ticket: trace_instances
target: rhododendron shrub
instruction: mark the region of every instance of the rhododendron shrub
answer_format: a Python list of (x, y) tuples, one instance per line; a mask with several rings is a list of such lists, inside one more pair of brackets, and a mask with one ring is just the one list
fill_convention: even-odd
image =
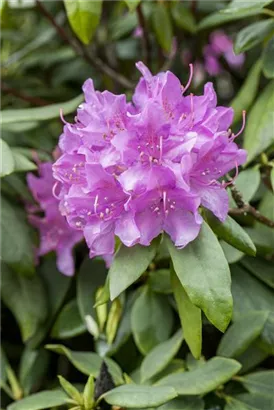
[(274, 72), (273, 58), (274, 2), (238, 2), (128, 0), (114, 1), (23, 1), (6, 1), (1, 5), (2, 57), (1, 215), (2, 231), (1, 260), (2, 339), (1, 356), (1, 408), (9, 410), (90, 410), (94, 409), (271, 410), (273, 406), (274, 303), (273, 262), (274, 156), (273, 152)]

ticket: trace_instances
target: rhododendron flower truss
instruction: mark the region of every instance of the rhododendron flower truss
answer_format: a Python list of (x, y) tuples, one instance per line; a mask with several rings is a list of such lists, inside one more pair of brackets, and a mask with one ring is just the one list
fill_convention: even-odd
[(238, 147), (235, 142), (236, 135), (229, 130), (233, 117), (233, 109), (218, 106), (215, 92), (211, 83), (205, 84), (203, 96), (195, 96), (187, 92), (191, 81), (184, 87), (176, 76), (169, 71), (153, 76), (145, 65), (139, 61), (136, 66), (143, 74), (133, 94), (132, 103), (127, 103), (125, 95), (114, 95), (107, 91), (101, 92), (95, 91), (92, 80), (87, 80), (83, 88), (85, 95), (85, 102), (79, 107), (74, 124), (65, 123), (59, 144), (62, 154), (53, 166), (54, 177), (57, 182), (55, 191), (60, 201), (60, 210), (72, 228), (82, 231), (90, 250), (90, 256), (102, 255), (110, 261), (114, 251), (114, 236), (117, 235), (124, 244), (129, 247), (138, 244), (148, 246), (154, 238), (164, 231), (168, 234), (176, 246), (182, 248), (197, 237), (202, 223), (199, 211), (200, 205), (208, 208), (223, 222), (228, 214), (228, 196), (225, 189), (226, 185), (220, 179), (228, 172), (242, 164), (246, 158), (246, 152)]
[[(28, 186), (37, 202), (40, 206), (29, 207), (29, 219), (32, 225), (36, 227), (40, 232), (40, 245), (37, 254), (41, 256), (51, 251), (55, 251), (57, 255), (57, 266), (59, 271), (69, 276), (73, 275), (74, 271), (74, 264), (72, 252), (73, 247), (83, 238), (82, 233), (71, 228), (67, 223), (65, 218), (60, 214), (59, 207), (59, 202), (52, 194), (53, 187), (55, 182), (52, 175), (52, 164), (48, 162), (39, 165), (39, 176), (29, 173), (27, 177)], [(40, 212), (44, 212), (44, 217), (39, 216)]]

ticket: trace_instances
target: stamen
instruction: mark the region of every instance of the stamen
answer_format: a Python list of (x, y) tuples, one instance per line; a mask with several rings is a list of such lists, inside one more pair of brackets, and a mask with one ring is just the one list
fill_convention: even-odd
[(59, 183), (58, 181), (53, 185), (52, 192), (52, 193), (55, 198), (59, 200), (60, 199), (56, 192), (57, 187)]
[(68, 123), (64, 118), (63, 113), (63, 109), (60, 109), (60, 117), (62, 121), (64, 124), (68, 124)]
[(236, 138), (243, 132), (246, 124), (246, 112), (244, 109), (242, 112), (242, 117), (243, 121), (242, 126), (238, 133), (235, 135), (236, 134), (232, 134), (231, 140), (233, 141)]
[(190, 73), (188, 81), (186, 85), (183, 89), (183, 93), (188, 89), (192, 81), (193, 77), (193, 64), (189, 64), (190, 72)]
[(96, 195), (94, 203), (94, 211), (97, 216), (97, 212), (98, 200), (98, 195)]
[(222, 181), (222, 186), (225, 188), (229, 186), (230, 185), (234, 185), (234, 183), (238, 176), (239, 172), (238, 165), (236, 161), (235, 162), (235, 167), (236, 169), (234, 177), (229, 181), (225, 183), (225, 181)]
[(160, 136), (159, 147), (159, 151), (160, 151), (159, 155), (159, 159), (160, 165), (162, 161), (163, 145), (163, 136)]
[(167, 196), (166, 195), (166, 191), (164, 191), (163, 194), (163, 204), (164, 212), (166, 212), (166, 202)]

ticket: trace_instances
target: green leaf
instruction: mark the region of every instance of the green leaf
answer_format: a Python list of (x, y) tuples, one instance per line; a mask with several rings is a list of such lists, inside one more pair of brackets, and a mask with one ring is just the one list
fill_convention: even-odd
[(94, 393), (94, 379), (92, 375), (90, 375), (86, 383), (83, 394), (84, 406), (85, 409), (89, 410), (94, 408), (94, 399), (93, 401)]
[(244, 257), (244, 253), (233, 247), (227, 243), (221, 240), (220, 239), (220, 244), (223, 250), (223, 251), (228, 263), (231, 264), (235, 263), (240, 260)]
[(139, 4), (140, 4), (141, 0), (125, 0), (125, 2), (127, 5), (130, 11), (131, 12), (135, 11), (135, 10)]
[(154, 241), (149, 247), (138, 245), (131, 247), (127, 247), (122, 244), (118, 250), (113, 261), (109, 271), (109, 276), (110, 292), (111, 300), (113, 300), (118, 296), (141, 276), (146, 270), (150, 263), (154, 257), (156, 252), (156, 246)]
[(252, 48), (258, 44), (264, 41), (265, 38), (273, 31), (274, 27), (274, 23), (273, 19), (269, 19), (261, 21), (249, 25), (238, 32), (234, 47), (235, 54), (239, 54), (248, 50)]
[(133, 384), (126, 385), (120, 386), (108, 392), (102, 396), (107, 403), (116, 406), (130, 408), (140, 408), (155, 407), (160, 405), (176, 397), (177, 395), (176, 391), (171, 387), (140, 386)]
[(254, 158), (270, 146), (274, 141), (273, 115), (274, 107), (274, 81), (266, 86), (255, 103), (248, 117), (247, 121), (247, 125), (245, 130), (244, 141), (244, 147), (248, 152), (248, 158), (246, 164), (250, 163)]
[[(155, 4), (155, 7), (152, 16), (152, 23), (155, 34), (158, 42), (163, 50), (167, 52), (170, 52), (172, 46), (172, 42), (173, 34), (172, 25), (169, 13), (167, 8), (164, 3), (159, 2)], [(163, 31), (163, 27), (165, 28)]]
[(207, 16), (200, 22), (198, 26), (198, 30), (201, 30), (206, 29), (234, 21), (235, 21), (248, 17), (254, 16), (259, 14), (257, 10), (238, 10), (240, 11), (229, 14), (231, 13), (224, 13), (216, 12)]
[(153, 271), (149, 272), (148, 280), (147, 282), (152, 290), (157, 293), (169, 294), (172, 293), (170, 278), (170, 270), (166, 269), (160, 269)]
[(270, 287), (274, 288), (273, 263), (264, 259), (258, 257), (256, 258), (245, 257), (241, 262), (242, 265), (251, 273), (263, 282)]
[[(233, 122), (236, 123), (241, 119), (242, 115), (242, 111), (244, 110), (248, 111), (252, 104), (256, 96), (258, 91), (261, 73), (262, 67), (262, 61), (259, 59), (252, 67), (249, 72), (242, 86), (238, 92), (236, 96), (232, 101), (230, 105), (234, 111), (234, 117)], [(241, 171), (240, 175), (243, 173)], [(253, 184), (248, 184), (251, 185)]]
[(7, 143), (4, 140), (0, 139), (0, 144), (1, 158), (2, 158), (0, 174), (1, 177), (11, 174), (14, 170), (14, 166), (15, 166), (14, 162), (14, 158), (11, 150)]
[(251, 344), (255, 340), (259, 337), (262, 331), (268, 316), (268, 312), (262, 312), (254, 312), (243, 315), (240, 319), (236, 320), (232, 325), (226, 332), (222, 338), (220, 343), (218, 347), (217, 354), (221, 356), (230, 357), (236, 357), (243, 353)]
[(17, 172), (21, 171), (20, 172), (36, 170), (37, 168), (37, 166), (24, 155), (21, 153), (20, 148), (13, 147), (12, 149), (12, 153), (14, 161), (14, 171)]
[(237, 249), (247, 254), (252, 256), (256, 255), (256, 250), (255, 246), (252, 241), (248, 235), (240, 225), (233, 219), (229, 215), (223, 223), (219, 221), (219, 219), (214, 216), (210, 211), (204, 210), (204, 215), (207, 222), (213, 231), (218, 237)]
[(198, 237), (183, 249), (177, 249), (168, 238), (168, 245), (170, 254), (174, 267), (175, 271), (192, 303), (203, 310), (209, 320), (221, 331), (225, 331), (230, 321), (232, 313), (232, 298), (230, 289), (231, 281), (229, 269), (227, 262), (221, 247), (216, 237), (207, 224), (204, 222)]
[[(258, 165), (254, 167), (250, 168), (240, 172), (240, 173), (235, 182), (235, 185), (241, 193), (245, 202), (250, 202), (253, 198), (257, 191), (259, 187), (261, 178), (259, 169)], [(235, 207), (236, 205), (234, 201), (231, 196), (231, 207)]]
[(231, 403), (225, 407), (225, 410), (269, 410), (272, 408), (273, 402), (273, 398), (262, 396), (264, 395), (257, 395), (246, 393), (232, 397), (234, 398), (230, 397)]
[(247, 404), (237, 399), (237, 396), (234, 397), (228, 397), (226, 398), (227, 402), (225, 407), (224, 410), (255, 410), (255, 408), (250, 406)]
[(48, 370), (49, 360), (49, 352), (42, 348), (35, 350), (31, 349), (27, 346), (24, 350), (20, 360), (19, 375), (19, 379), (20, 385), (23, 389), (25, 396), (29, 395), (32, 389), (40, 385), (44, 377)]
[(180, 281), (172, 268), (172, 284), (175, 298), (185, 339), (192, 353), (195, 358), (199, 358), (201, 354), (202, 342), (202, 323), (201, 310), (197, 307), (191, 302)]
[[(267, 191), (264, 196), (258, 208), (261, 213), (268, 218), (274, 222), (274, 193), (270, 191)], [(274, 250), (273, 244), (274, 242), (274, 229), (270, 227), (264, 225), (256, 221), (255, 226), (256, 230), (262, 234), (269, 238), (269, 241), (272, 245), (272, 254)]]
[(268, 357), (268, 354), (257, 346), (257, 342), (255, 341), (254, 343), (250, 345), (244, 353), (237, 357), (237, 361), (241, 362), (242, 367), (240, 373), (241, 374), (247, 373), (247, 372), (256, 367)]
[[(73, 366), (78, 369), (82, 373), (87, 375), (91, 375), (96, 378), (99, 373), (103, 359), (95, 353), (89, 352), (83, 352), (73, 351), (62, 345), (58, 344), (51, 344), (44, 346), (48, 349), (55, 352), (66, 356)], [(108, 358), (104, 358), (105, 361), (114, 380), (118, 384), (123, 383), (123, 379), (121, 370), (117, 364), (112, 360)]]
[(82, 94), (73, 99), (64, 103), (59, 103), (42, 107), (35, 108), (17, 109), (3, 110), (0, 120), (0, 124), (8, 124), (22, 122), (27, 122), (31, 121), (35, 118), (36, 121), (42, 121), (60, 117), (60, 109), (62, 109), (63, 115), (71, 113), (75, 111), (84, 98)]
[(2, 263), (2, 282), (1, 291), (2, 299), (5, 304), (12, 312), (20, 328), (23, 341), (26, 342), (36, 331), (41, 324), (45, 321), (47, 313), (47, 308), (45, 291), (39, 277), (36, 275), (30, 278), (21, 275), (8, 268), (8, 266)]
[(242, 376), (240, 380), (248, 391), (253, 394), (263, 395), (265, 397), (269, 397), (273, 399), (274, 385), (274, 371), (272, 370), (269, 370), (265, 371), (257, 372), (244, 376)]
[(273, 191), (274, 191), (274, 165), (273, 167), (270, 174), (271, 183)]
[(274, 51), (274, 35), (268, 42), (265, 47), (263, 51), (262, 59), (263, 67), (263, 72), (266, 78), (273, 79), (274, 77), (274, 63), (273, 59)]
[(256, 228), (250, 228), (246, 227), (245, 230), (248, 234), (252, 240), (255, 245), (257, 250), (257, 254), (260, 255), (267, 256), (272, 254), (273, 252), (273, 246), (272, 235), (267, 235)]
[(207, 393), (215, 389), (219, 386), (227, 382), (240, 370), (241, 366), (236, 360), (219, 357), (214, 357), (208, 361), (202, 366), (188, 372), (175, 374), (168, 376), (158, 382), (158, 385), (165, 386), (173, 386), (179, 395), (198, 395)]
[(65, 392), (67, 393), (67, 395), (79, 404), (83, 404), (83, 400), (82, 395), (78, 390), (78, 389), (71, 384), (71, 383), (61, 376), (59, 375), (58, 377), (60, 384)]
[(47, 390), (34, 394), (23, 399), (13, 403), (8, 406), (7, 410), (38, 410), (47, 409), (56, 406), (61, 406), (67, 403), (68, 396), (60, 389), (54, 390)]
[(121, 318), (122, 310), (122, 306), (121, 302), (118, 297), (117, 300), (116, 298), (112, 303), (109, 312), (106, 327), (106, 335), (108, 344), (112, 344), (113, 340), (114, 341), (119, 324)]
[(220, 12), (225, 13), (233, 13), (244, 10), (250, 10), (255, 9), (257, 12), (261, 9), (266, 5), (270, 4), (273, 0), (261, 1), (263, 0), (232, 0), (229, 4), (227, 8), (224, 9)]
[(100, 21), (102, 9), (102, 0), (92, 0), (88, 1), (84, 0), (64, 0), (67, 15), (70, 25), (74, 32), (81, 41), (85, 44), (89, 44)]
[(195, 33), (197, 28), (195, 19), (189, 8), (185, 7), (182, 3), (177, 3), (177, 2), (173, 4), (171, 10), (172, 16), (175, 22), (178, 27), (184, 29), (189, 32), (191, 33)]
[(158, 406), (158, 410), (204, 410), (204, 403), (202, 399), (198, 397), (179, 397), (181, 398), (176, 398), (159, 407)]
[(156, 346), (160, 343), (168, 339), (170, 335), (173, 323), (173, 316), (171, 308), (165, 296), (153, 293), (147, 286), (145, 286), (133, 305), (131, 317), (132, 330), (135, 341), (136, 344), (141, 353), (145, 355)]
[(142, 383), (156, 375), (166, 367), (176, 355), (179, 350), (181, 345), (183, 341), (183, 334), (180, 328), (170, 339), (158, 345), (150, 351), (143, 361), (141, 365), (141, 379)]
[(76, 299), (73, 299), (65, 305), (62, 309), (57, 318), (52, 329), (51, 334), (53, 338), (61, 339), (65, 339), (77, 336), (85, 332), (86, 330), (86, 326), (81, 317), (78, 308)]

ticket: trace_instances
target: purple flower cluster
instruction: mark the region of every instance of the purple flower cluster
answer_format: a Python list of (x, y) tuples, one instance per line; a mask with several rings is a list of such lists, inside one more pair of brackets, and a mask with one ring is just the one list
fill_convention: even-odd
[[(40, 245), (36, 256), (41, 256), (51, 251), (56, 251), (57, 257), (57, 266), (60, 272), (69, 276), (73, 275), (74, 271), (74, 264), (72, 252), (73, 247), (83, 238), (82, 233), (71, 228), (67, 223), (65, 218), (60, 214), (59, 207), (59, 202), (52, 194), (53, 187), (55, 182), (52, 175), (52, 163), (48, 162), (39, 165), (39, 177), (31, 173), (27, 175), (28, 186), (39, 206), (28, 207), (30, 223), (40, 231)], [(39, 216), (41, 212), (45, 213), (43, 217)]]
[(60, 202), (60, 211), (66, 218), (69, 226), (83, 233), (90, 250), (90, 258), (100, 254), (110, 263), (114, 251), (115, 235), (128, 247), (138, 244), (148, 246), (152, 240), (164, 231), (169, 235), (176, 246), (182, 248), (197, 237), (202, 223), (198, 207), (203, 206), (209, 209), (223, 222), (228, 214), (228, 197), (224, 184), (220, 180), (226, 173), (244, 162), (246, 158), (246, 152), (238, 148), (234, 141), (236, 136), (228, 130), (233, 118), (232, 108), (218, 107), (216, 96), (211, 82), (205, 85), (204, 94), (200, 96), (184, 95), (190, 83), (183, 87), (177, 77), (169, 71), (153, 76), (143, 63), (139, 62), (137, 66), (142, 75), (133, 95), (131, 103), (127, 103), (125, 95), (115, 95), (107, 91), (101, 92), (95, 91), (92, 80), (87, 80), (83, 86), (85, 101), (78, 109), (74, 124), (65, 123), (59, 144), (62, 154), (53, 166), (53, 174), (56, 181), (54, 191)]

